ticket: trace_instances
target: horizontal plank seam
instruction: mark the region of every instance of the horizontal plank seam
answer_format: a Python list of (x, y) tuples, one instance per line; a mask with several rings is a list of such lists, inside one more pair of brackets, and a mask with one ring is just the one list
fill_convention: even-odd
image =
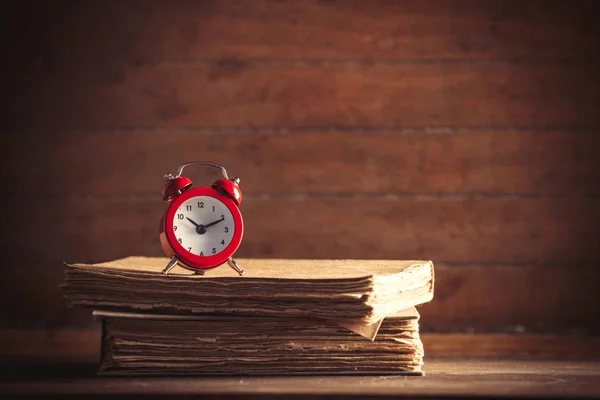
[[(502, 338), (515, 341), (531, 341), (532, 339), (547, 340), (571, 340), (574, 342), (578, 342), (582, 340), (599, 341), (600, 336), (592, 335), (582, 335), (575, 333), (538, 333), (534, 332), (526, 333), (499, 332), (464, 333), (460, 332), (421, 332), (422, 339), (436, 339), (451, 338), (456, 340), (465, 341), (481, 340), (490, 341)], [(98, 323), (94, 322), (93, 324), (85, 326), (72, 326), (51, 329), (37, 327), (25, 328), (9, 328), (11, 327), (0, 328), (0, 336), (17, 338), (23, 335), (35, 335), (37, 340), (47, 340), (51, 343), (60, 344), (61, 339), (70, 338), (74, 335), (80, 335), (91, 339), (99, 337), (100, 331), (98, 328)], [(6, 349), (2, 349), (2, 353), (6, 353)]]
[(137, 64), (141, 67), (212, 67), (216, 66), (265, 67), (294, 67), (298, 68), (309, 67), (341, 67), (389, 65), (478, 65), (546, 65), (550, 64), (567, 65), (585, 64), (593, 65), (600, 62), (600, 57), (513, 57), (481, 58), (477, 59), (457, 57), (449, 58), (438, 58), (420, 59), (416, 58), (402, 59), (382, 59), (378, 60), (372, 59), (343, 59), (339, 60), (331, 59), (272, 60), (248, 60), (232, 58), (222, 58), (214, 60), (151, 60), (143, 61)]
[[(270, 201), (285, 200), (292, 201), (325, 200), (391, 201), (406, 200), (421, 200), (425, 201), (434, 200), (517, 200), (527, 199), (534, 200), (579, 200), (583, 199), (600, 200), (600, 194), (547, 194), (473, 193), (455, 193), (447, 194), (443, 193), (429, 194), (407, 193), (302, 193), (284, 194), (256, 193), (243, 195), (246, 201)], [(29, 191), (25, 190), (17, 194), (6, 190), (1, 192), (17, 200), (21, 196), (28, 198), (32, 195), (38, 195), (37, 201), (44, 200), (77, 201), (94, 201), (98, 200), (109, 201), (121, 201), (142, 202), (154, 200), (160, 201), (159, 187), (156, 192), (134, 192), (86, 195), (69, 195), (50, 193), (46, 193), (33, 189)]]
[(256, 134), (267, 134), (280, 135), (313, 133), (326, 134), (333, 134), (341, 132), (375, 134), (413, 134), (418, 133), (422, 134), (439, 135), (470, 133), (496, 133), (500, 132), (509, 133), (528, 132), (543, 133), (566, 132), (573, 134), (597, 134), (600, 130), (600, 125), (529, 125), (525, 126), (505, 125), (474, 125), (452, 126), (376, 126), (354, 125), (319, 126), (271, 126), (255, 127), (233, 126), (224, 127), (214, 126), (196, 126), (171, 128), (158, 126), (136, 126), (76, 127), (58, 126), (39, 128), (32, 128), (25, 126), (12, 126), (0, 124), (1, 135), (10, 135), (60, 133), (83, 134), (106, 133), (136, 133), (159, 134), (167, 133), (172, 134), (229, 134), (233, 135)]
[[(590, 326), (574, 323), (562, 327), (544, 331), (533, 328), (529, 324), (517, 323), (508, 324), (506, 323), (499, 323), (494, 326), (490, 321), (485, 328), (474, 328), (468, 325), (474, 325), (466, 322), (466, 326), (462, 328), (453, 327), (437, 328), (432, 328), (429, 323), (430, 321), (426, 318), (421, 320), (421, 334), (448, 334), (471, 335), (498, 335), (507, 334), (519, 336), (520, 335), (536, 335), (547, 338), (564, 336), (568, 335), (580, 338), (595, 338), (600, 339), (600, 331), (598, 325)], [(89, 317), (86, 321), (80, 320), (76, 322), (69, 322), (68, 325), (56, 326), (56, 331), (76, 329), (77, 330), (91, 330), (98, 326), (98, 322), (92, 318), (92, 308), (75, 307), (84, 312), (89, 311)], [(28, 331), (34, 331), (44, 327), (43, 325), (32, 322), (25, 324), (21, 322), (18, 327), (13, 328), (8, 323), (0, 331), (3, 331), (16, 329)], [(417, 305), (417, 310), (427, 306), (427, 304)], [(461, 322), (457, 322), (457, 325), (465, 324), (464, 320)], [(65, 301), (65, 311), (67, 310), (66, 299)]]
[[(588, 339), (595, 340), (600, 340), (600, 335), (597, 335), (597, 329), (574, 326), (566, 327), (558, 330), (548, 331), (549, 332), (532, 330), (525, 326), (518, 324), (508, 325), (504, 325), (500, 328), (494, 329), (475, 329), (467, 327), (463, 329), (457, 329), (433, 330), (428, 327), (426, 320), (421, 320), (421, 335), (462, 335), (471, 336), (486, 335), (490, 336), (499, 335), (514, 335), (517, 339), (521, 336), (535, 336), (541, 339), (548, 339), (566, 337), (571, 337), (575, 339), (582, 340)], [(92, 319), (92, 308), (87, 308), (90, 314), (90, 318), (89, 322), (70, 323), (65, 326), (57, 327), (55, 335), (60, 333), (60, 331), (79, 330), (94, 332), (95, 329), (101, 330), (97, 322)], [(31, 325), (14, 329), (21, 331), (36, 331), (45, 327), (41, 326)], [(13, 328), (7, 326), (0, 331), (12, 331)], [(422, 306), (418, 305), (417, 310)]]
[[(588, 339), (600, 339), (598, 336), (582, 336), (577, 334), (535, 333), (519, 333), (519, 334), (503, 332), (491, 333), (481, 333), (467, 334), (447, 332), (428, 332), (423, 334), (424, 336), (435, 337), (455, 337), (466, 340), (478, 338), (496, 338), (503, 337), (518, 340), (535, 338), (546, 339), (571, 339), (578, 340), (583, 338)], [(48, 328), (38, 327), (32, 327), (28, 328), (22, 327), (8, 327), (0, 328), (0, 335), (14, 335), (17, 337), (22, 334), (33, 334), (37, 335), (41, 338), (59, 338), (59, 335), (71, 334), (84, 335), (97, 335), (99, 332), (96, 327), (79, 327), (69, 326), (67, 327)]]
[[(508, 269), (515, 268), (521, 270), (537, 268), (552, 269), (562, 269), (571, 272), (574, 265), (567, 265), (563, 263), (555, 264), (557, 263), (541, 263), (537, 264), (525, 263), (518, 263), (514, 262), (510, 263), (492, 262), (470, 262), (466, 263), (456, 262), (434, 261), (435, 267), (458, 269), (465, 268), (463, 269), (482, 268), (493, 268)], [(587, 264), (576, 263), (576, 267), (581, 269), (592, 268), (594, 272), (597, 272), (600, 276), (600, 270), (596, 271), (596, 269), (600, 264), (600, 262), (591, 262)]]
[[(491, 58), (471, 58), (455, 57), (451, 58), (367, 59), (301, 59), (281, 60), (229, 58), (225, 57), (210, 59), (193, 59), (171, 60), (153, 59), (129, 60), (86, 58), (75, 58), (65, 61), (65, 65), (84, 67), (89, 65), (95, 67), (158, 68), (212, 68), (216, 67), (235, 68), (279, 68), (346, 67), (397, 66), (478, 65), (592, 65), (600, 63), (600, 58), (595, 56), (581, 57), (513, 57)], [(5, 60), (5, 64), (17, 64), (28, 61), (28, 59), (13, 57)]]
[(412, 66), (445, 65), (542, 65), (546, 66), (550, 64), (561, 65), (594, 65), (600, 62), (600, 58), (596, 57), (539, 57), (531, 58), (523, 57), (521, 58), (489, 58), (485, 59), (451, 58), (394, 60), (390, 59), (375, 60), (363, 59), (356, 60), (350, 59), (342, 60), (320, 59), (286, 60), (253, 60), (231, 59), (224, 58), (215, 60), (148, 60), (133, 64), (137, 67), (159, 68), (186, 67), (227, 67), (250, 68), (290, 67), (294, 68), (327, 67), (352, 67), (375, 66)]
[[(527, 273), (526, 269), (539, 269), (537, 268), (560, 270), (571, 272), (575, 266), (579, 270), (591, 271), (600, 275), (600, 262), (594, 262), (570, 264), (550, 262), (542, 262), (535, 264), (530, 263), (506, 262), (505, 263), (492, 261), (472, 262), (447, 262), (443, 260), (433, 260), (435, 268), (466, 269), (480, 268), (509, 269), (516, 269), (523, 273)], [(70, 264), (80, 262), (76, 260), (63, 260), (37, 259), (24, 257), (16, 261), (6, 261), (4, 264), (5, 269), (16, 268), (50, 268), (55, 267), (66, 268), (65, 263)], [(314, 261), (320, 259), (310, 259)]]

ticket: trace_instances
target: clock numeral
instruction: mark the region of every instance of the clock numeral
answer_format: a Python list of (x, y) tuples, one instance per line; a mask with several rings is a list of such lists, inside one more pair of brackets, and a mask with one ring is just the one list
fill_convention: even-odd
[(204, 253), (201, 251), (199, 255), (202, 256), (204, 256)]
[(229, 228), (227, 227), (224, 228), (225, 233), (228, 233), (229, 232)]
[(180, 244), (182, 243), (182, 239), (180, 238), (177, 239)]
[(224, 238), (221, 242), (222, 245), (226, 245), (225, 244)]
[(215, 254), (216, 252), (216, 248), (212, 248), (212, 253)]
[(198, 203), (198, 208), (204, 208), (204, 202), (198, 202), (197, 205)]
[(184, 219), (184, 215), (182, 214), (177, 214), (177, 218), (180, 220), (183, 220)]
[(188, 251), (191, 251), (192, 249), (192, 247), (188, 247)]
[(192, 206), (190, 205), (186, 205), (186, 211), (192, 211)]
[(174, 226), (174, 231), (177, 231), (178, 227), (179, 226)]
[(215, 212), (215, 207), (213, 204), (212, 209), (212, 211)]
[(223, 219), (226, 217), (222, 214), (220, 218)]

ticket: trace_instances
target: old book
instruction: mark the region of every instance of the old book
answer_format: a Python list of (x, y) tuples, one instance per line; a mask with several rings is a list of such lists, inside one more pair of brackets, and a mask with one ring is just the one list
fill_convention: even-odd
[(423, 361), (423, 348), (419, 335), (418, 314), (414, 307), (385, 319), (375, 340), (371, 341), (330, 321), (301, 317), (237, 316), (171, 315), (95, 311), (94, 315), (103, 320), (103, 347), (100, 374), (105, 375), (294, 375), (317, 374), (420, 374)]
[(63, 291), (69, 305), (114, 310), (144, 311), (175, 314), (222, 313), (242, 315), (285, 316), (309, 317), (338, 320), (349, 326), (377, 326), (383, 318), (432, 299), (434, 284), (434, 270), (431, 261), (329, 260), (297, 260), (257, 259), (237, 260), (247, 271), (245, 276), (239, 277), (228, 268), (221, 267), (208, 271), (204, 277), (182, 269), (167, 275), (161, 273), (168, 260), (164, 258), (132, 257), (100, 264), (68, 264)]

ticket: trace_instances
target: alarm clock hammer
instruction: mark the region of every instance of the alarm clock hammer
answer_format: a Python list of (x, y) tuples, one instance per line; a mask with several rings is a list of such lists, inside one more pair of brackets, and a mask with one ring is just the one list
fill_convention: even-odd
[[(195, 161), (180, 165), (176, 175), (166, 174), (162, 191), (163, 199), (169, 204), (161, 220), (160, 227), (160, 241), (164, 252), (171, 259), (163, 271), (166, 274), (177, 265), (194, 271), (198, 274), (204, 274), (205, 270), (217, 267), (225, 262), (241, 275), (245, 273), (232, 257), (239, 246), (243, 236), (243, 221), (239, 206), (242, 200), (242, 193), (239, 187), (240, 178), (229, 179), (224, 166), (205, 161)], [(202, 165), (220, 169), (224, 179), (219, 179), (209, 187), (192, 187), (193, 183), (189, 178), (182, 176), (183, 169), (192, 165)]]

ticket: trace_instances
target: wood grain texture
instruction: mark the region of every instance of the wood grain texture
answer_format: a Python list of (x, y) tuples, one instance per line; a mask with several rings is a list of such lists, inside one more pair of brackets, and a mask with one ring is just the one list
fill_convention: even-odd
[(2, 343), (0, 348), (1, 356), (4, 360), (52, 361), (57, 363), (76, 362), (84, 362), (97, 363), (100, 359), (100, 347), (101, 333), (99, 324), (96, 329), (73, 329), (51, 330), (16, 329), (9, 330), (5, 329), (0, 330), (0, 336)]
[(597, 398), (600, 393), (598, 361), (484, 360), (439, 359), (426, 362), (426, 377), (407, 378), (400, 376), (351, 376), (262, 377), (230, 378), (167, 377), (158, 379), (146, 377), (125, 379), (121, 378), (98, 378), (94, 376), (93, 365), (63, 365), (49, 369), (49, 365), (36, 367), (10, 364), (1, 370), (14, 380), (0, 382), (0, 390), (11, 397), (45, 398), (50, 397), (97, 397), (126, 399), (130, 398), (151, 397), (166, 399), (192, 398), (247, 399), (262, 399), (331, 400), (364, 398), (377, 399), (428, 399), (451, 398), (456, 399), (503, 398)]
[[(174, 172), (182, 160), (205, 159), (217, 160), (226, 166), (231, 175), (241, 177), (244, 195), (273, 194), (447, 194), (600, 195), (600, 162), (597, 155), (600, 137), (596, 132), (489, 131), (427, 132), (396, 131), (375, 133), (349, 131), (269, 132), (241, 133), (204, 131), (184, 132), (60, 132), (34, 135), (14, 134), (0, 135), (1, 170), (0, 178), (6, 187), (17, 187), (25, 175), (34, 184), (21, 188), (20, 193), (55, 196), (64, 194), (66, 187), (72, 196), (140, 195), (156, 195), (161, 190), (163, 173)], [(186, 170), (198, 185), (208, 185), (219, 176), (217, 171), (200, 168)], [(45, 160), (52, 168), (39, 164), (39, 160)]]
[(17, 50), (17, 55), (31, 57), (35, 54), (71, 62), (136, 64), (160, 61), (245, 60), (403, 60), (514, 58), (570, 57), (574, 54), (596, 56), (598, 45), (594, 35), (596, 24), (593, 17), (598, 8), (593, 1), (560, 2), (552, 1), (506, 1), (499, 3), (492, 0), (424, 1), (315, 1), (290, 2), (274, 1), (212, 0), (208, 1), (136, 1), (99, 3), (92, 1), (63, 1), (50, 4), (27, 2), (7, 11), (11, 37), (29, 32), (27, 46)]
[(331, 400), (364, 398), (377, 399), (437, 399), (442, 398), (465, 399), (492, 398), (596, 398), (600, 394), (598, 361), (484, 360), (440, 359), (426, 362), (426, 377), (410, 378), (399, 376), (338, 376), (330, 377), (316, 376), (294, 377), (200, 378), (196, 377), (134, 378), (97, 378), (91, 365), (63, 365), (53, 369), (46, 365), (38, 369), (25, 366), (6, 365), (5, 371), (15, 380), (0, 382), (0, 390), (12, 397), (66, 397), (77, 396), (115, 398), (157, 397), (163, 399), (177, 399), (182, 397), (232, 399), (262, 399)]
[(563, 267), (503, 266), (436, 266), (435, 296), (433, 301), (420, 307), (422, 330), (437, 332), (550, 332), (600, 334), (600, 296), (596, 293), (595, 284), (600, 276), (599, 268), (582, 268), (574, 263)]
[[(434, 300), (429, 303), (419, 307), (421, 331), (437, 333), (451, 332), (460, 333), (543, 333), (597, 335), (600, 331), (600, 300), (596, 288), (600, 273), (597, 268), (583, 268), (574, 263), (559, 267), (521, 266), (515, 267), (500, 265), (447, 266), (439, 264), (435, 268), (436, 278)], [(5, 264), (4, 273), (5, 278), (0, 283), (0, 298), (6, 305), (19, 298), (18, 307), (6, 307), (0, 315), (0, 328), (42, 328), (63, 329), (96, 326), (92, 319), (91, 310), (68, 307), (58, 287), (64, 280), (64, 266), (59, 263)]]
[(526, 64), (500, 63), (473, 64), (463, 63), (386, 65), (254, 66), (238, 62), (202, 66), (174, 65), (124, 68), (100, 66), (81, 69), (71, 64), (55, 70), (38, 70), (23, 74), (7, 83), (5, 95), (12, 99), (5, 110), (7, 117), (1, 125), (11, 128), (108, 128), (157, 126), (165, 128), (198, 127), (267, 127), (274, 126), (295, 127), (478, 126), (590, 126), (600, 122), (597, 110), (600, 98), (596, 77), (597, 64), (579, 62)]
[[(3, 51), (0, 174), (3, 183), (2, 248), (7, 266), (0, 293), (5, 308), (0, 315), (4, 327), (86, 326), (90, 317), (79, 310), (66, 311), (56, 286), (61, 280), (61, 261), (98, 261), (131, 255), (160, 255), (155, 226), (164, 208), (158, 195), (163, 175), (185, 160), (207, 158), (225, 164), (233, 175), (240, 175), (246, 199), (242, 205), (248, 231), (239, 256), (317, 258), (425, 258), (457, 267), (440, 270), (437, 300), (423, 308), (425, 328), (435, 331), (486, 331), (525, 330), (598, 332), (598, 323), (585, 312), (599, 313), (595, 287), (600, 231), (598, 137), (600, 95), (598, 1), (489, 0), (407, 1), (252, 1), (65, 1), (4, 1), (0, 6)], [(215, 178), (198, 172), (198, 184)]]
[[(600, 255), (596, 239), (600, 233), (600, 214), (584, 214), (581, 210), (596, 210), (600, 200), (596, 198), (572, 199), (503, 198), (416, 198), (399, 196), (369, 197), (265, 197), (247, 198), (241, 206), (245, 221), (245, 236), (237, 257), (284, 258), (432, 259), (436, 262), (524, 264), (590, 264)], [(11, 238), (5, 261), (17, 260), (26, 261), (61, 260), (72, 262), (94, 262), (134, 255), (159, 256), (161, 252), (158, 242), (158, 224), (165, 208), (158, 196), (150, 198), (84, 198), (65, 200), (58, 198), (16, 198), (7, 208), (27, 210), (26, 215), (17, 211), (6, 216), (2, 234)]]
[(571, 361), (576, 360), (600, 360), (600, 339), (596, 337), (569, 335), (503, 334), (447, 334), (423, 333), (421, 337), (427, 354), (430, 360), (440, 357), (473, 358), (506, 359), (562, 359)]

